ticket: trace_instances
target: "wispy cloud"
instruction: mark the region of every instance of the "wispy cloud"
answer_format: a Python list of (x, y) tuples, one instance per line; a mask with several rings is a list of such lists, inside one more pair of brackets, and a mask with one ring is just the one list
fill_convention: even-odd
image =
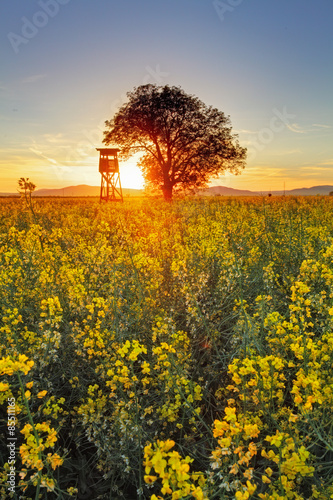
[(20, 82), (24, 84), (29, 83), (34, 83), (39, 80), (43, 79), (48, 75), (44, 74), (36, 74), (24, 78), (24, 79)]
[(333, 164), (333, 157), (332, 159), (328, 159), (318, 163), (318, 165), (325, 165), (332, 166)]
[(277, 156), (283, 156), (297, 154), (302, 154), (302, 151), (299, 149), (292, 149), (288, 150), (274, 151), (274, 155)]
[(29, 146), (29, 150), (34, 153), (38, 156), (43, 158), (44, 159), (45, 159), (53, 165), (58, 165), (58, 162), (52, 158), (51, 158), (46, 155), (36, 147), (35, 146), (31, 146), (30, 148)]
[(321, 172), (327, 173), (325, 172), (331, 171), (332, 165), (320, 166), (320, 164), (318, 165), (310, 166), (306, 166), (300, 167), (300, 172), (304, 171), (305, 172), (312, 175), (315, 173), (317, 174)]
[(259, 131), (255, 131), (246, 129), (239, 129), (234, 131), (236, 132), (234, 133), (239, 134), (247, 134), (251, 135), (259, 133), (257, 132)]
[(300, 125), (296, 123), (291, 123), (293, 124), (286, 124), (287, 128), (293, 132), (298, 133), (299, 133), (303, 134), (307, 132), (307, 130), (302, 128), (301, 127)]
[(332, 126), (323, 124), (312, 124), (312, 126), (320, 128), (324, 128), (328, 129), (332, 128)]
[(94, 165), (96, 170), (96, 154), (93, 159), (86, 154), (86, 150), (81, 154), (79, 150), (77, 154), (71, 155), (72, 151), (76, 151), (71, 143), (63, 144), (64, 140), (66, 143), (66, 137), (60, 133), (58, 134), (44, 134), (44, 140), (45, 142), (37, 144), (33, 138), (31, 144), (29, 145), (28, 150), (40, 158), (47, 161), (53, 168), (57, 169), (57, 172), (68, 172), (72, 171), (72, 167), (90, 167)]
[[(303, 127), (298, 124), (298, 123), (290, 123), (292, 124), (287, 124), (287, 128), (291, 131), (295, 133), (305, 134), (306, 133), (319, 131), (321, 129), (329, 129), (333, 128), (329, 125), (323, 124), (312, 124), (311, 127)], [(314, 127), (316, 128), (311, 128)]]
[(66, 138), (65, 138), (64, 134), (60, 133), (56, 134), (43, 134), (44, 139), (49, 143), (60, 144), (60, 143), (62, 144), (66, 142)]

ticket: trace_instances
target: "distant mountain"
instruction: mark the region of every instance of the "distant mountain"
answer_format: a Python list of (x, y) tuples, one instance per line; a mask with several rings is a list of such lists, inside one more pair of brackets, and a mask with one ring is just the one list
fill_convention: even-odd
[(223, 186), (213, 186), (199, 192), (200, 195), (204, 195), (208, 196), (212, 195), (219, 196), (252, 196), (259, 195), (262, 193), (255, 192), (248, 190), (241, 190), (227, 187)]
[[(79, 185), (77, 186), (71, 186), (63, 188), (57, 189), (42, 189), (36, 190), (33, 194), (33, 196), (38, 197), (56, 196), (63, 197), (84, 197), (88, 196), (99, 197), (100, 195), (100, 186)], [(122, 188), (123, 196), (138, 196), (142, 195), (143, 191), (136, 189)]]
[[(222, 186), (213, 186), (198, 192), (199, 195), (204, 196), (261, 196), (270, 194), (278, 196), (286, 195), (288, 196), (329, 195), (330, 192), (333, 192), (333, 185), (320, 185), (309, 188), (304, 188), (282, 191), (257, 191), (243, 190)], [(41, 197), (55, 196), (58, 197), (85, 197), (89, 196), (96, 197), (100, 197), (100, 186), (79, 185), (55, 189), (39, 189), (34, 192), (32, 196)], [(144, 192), (138, 189), (122, 188), (123, 196), (143, 196)], [(14, 196), (18, 196), (18, 193), (0, 193), (0, 197)]]
[[(320, 185), (318, 186), (314, 186), (310, 188), (302, 188), (290, 190), (286, 191), (285, 193), (289, 195), (302, 196), (313, 195), (311, 196), (320, 195), (329, 195), (329, 193), (333, 191), (333, 186), (331, 185)], [(276, 194), (283, 195), (285, 191), (273, 191), (272, 194)]]
[(329, 195), (330, 192), (333, 192), (333, 185), (322, 185), (318, 186), (314, 186), (310, 188), (301, 188), (290, 190), (282, 191), (258, 191), (242, 190), (230, 188), (222, 186), (214, 186), (200, 192), (198, 194), (204, 195), (237, 196), (261, 196), (270, 194), (278, 196), (286, 195), (289, 196), (305, 196), (312, 195), (310, 196), (323, 195)]

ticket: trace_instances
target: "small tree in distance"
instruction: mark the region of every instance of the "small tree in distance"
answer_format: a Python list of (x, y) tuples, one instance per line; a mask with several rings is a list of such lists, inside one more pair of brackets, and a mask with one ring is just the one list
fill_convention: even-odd
[(185, 93), (180, 87), (160, 86), (149, 84), (138, 87), (127, 94), (128, 102), (123, 105), (111, 120), (105, 122), (107, 128), (103, 142), (107, 145), (115, 144), (121, 148), (121, 157), (126, 160), (136, 153), (143, 153), (139, 162), (147, 186), (162, 190), (165, 200), (171, 200), (174, 191), (195, 190), (206, 186), (210, 178), (216, 177), (227, 170), (237, 174), (244, 168), (246, 153), (246, 149), (240, 147), (236, 135), (231, 133), (230, 119), (217, 109), (206, 105), (196, 97)]
[(28, 180), (30, 179), (28, 178), (21, 177), (18, 181), (19, 191), (20, 194), (24, 195), (25, 198), (27, 202), (31, 201), (32, 192), (35, 190), (36, 186), (35, 184)]
[(35, 214), (32, 201), (32, 192), (36, 189), (36, 185), (30, 181), (29, 182), (29, 178), (26, 178), (22, 177), (18, 180), (19, 192), (25, 198), (26, 204), (29, 208), (34, 216), (35, 216)]

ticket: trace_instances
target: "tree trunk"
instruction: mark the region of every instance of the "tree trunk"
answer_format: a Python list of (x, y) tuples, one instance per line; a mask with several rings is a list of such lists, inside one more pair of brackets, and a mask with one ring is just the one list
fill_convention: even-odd
[(172, 196), (173, 186), (170, 184), (166, 185), (164, 185), (162, 189), (165, 201), (172, 201)]

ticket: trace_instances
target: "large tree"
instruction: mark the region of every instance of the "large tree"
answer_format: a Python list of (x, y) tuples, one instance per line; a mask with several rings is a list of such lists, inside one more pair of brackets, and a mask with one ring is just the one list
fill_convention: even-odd
[(180, 87), (160, 86), (149, 84), (138, 87), (127, 94), (128, 100), (119, 110), (111, 120), (105, 122), (107, 128), (103, 142), (107, 145), (113, 144), (120, 147), (122, 159), (127, 159), (135, 153), (141, 152), (140, 166), (147, 185), (162, 189), (165, 200), (171, 200), (173, 191), (204, 188), (211, 177), (216, 177), (227, 170), (237, 174), (244, 168), (246, 149), (240, 147), (236, 135), (231, 132), (230, 118), (217, 109), (206, 105), (195, 96), (186, 94)]

